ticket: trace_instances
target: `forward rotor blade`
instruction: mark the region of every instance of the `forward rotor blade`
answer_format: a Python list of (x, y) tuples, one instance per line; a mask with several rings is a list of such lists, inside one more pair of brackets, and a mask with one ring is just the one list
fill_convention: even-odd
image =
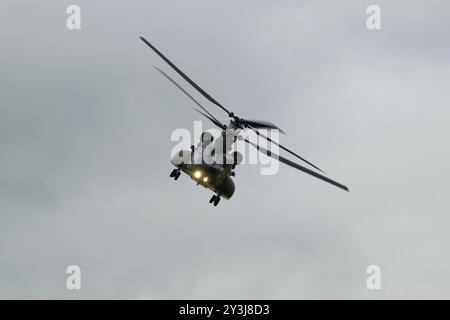
[(218, 120), (204, 113), (199, 110), (194, 108), (194, 110), (201, 114), (205, 117), (209, 119), (210, 121), (223, 130), (227, 129), (226, 128), (225, 125), (221, 124)]
[(198, 106), (208, 114), (208, 115), (219, 123), (221, 122), (218, 120), (204, 107), (194, 98), (185, 90), (174, 80), (164, 72), (162, 70), (155, 66), (152, 66), (158, 71), (165, 77), (174, 85), (187, 96)]
[(144, 37), (140, 37), (141, 40), (146, 44), (157, 54), (182, 77), (190, 84), (207, 99), (211, 102), (219, 107), (226, 112), (227, 112), (228, 115), (232, 114), (231, 112), (224, 107), (201, 88), (192, 80), (185, 74), (174, 64), (167, 58), (155, 47), (147, 41)]
[(274, 124), (268, 121), (252, 120), (243, 119), (243, 120), (245, 124), (254, 128), (261, 128), (276, 129), (280, 131), (281, 133), (285, 134), (285, 132), (279, 128)]
[(316, 169), (324, 173), (326, 173), (325, 172), (310, 162), (292, 151), (281, 145), (275, 141), (274, 141), (268, 137), (261, 133), (256, 130), (251, 126), (247, 127), (250, 129), (258, 135), (270, 142), (278, 146), (282, 149), (293, 155), (299, 159), (303, 161)]
[(243, 140), (248, 143), (254, 147), (261, 152), (290, 166), (304, 172), (324, 181), (344, 190), (348, 192), (350, 192), (349, 191), (348, 187), (342, 184), (322, 175), (302, 166), (289, 160), (271, 152), (263, 148), (258, 145), (253, 143), (246, 139)]

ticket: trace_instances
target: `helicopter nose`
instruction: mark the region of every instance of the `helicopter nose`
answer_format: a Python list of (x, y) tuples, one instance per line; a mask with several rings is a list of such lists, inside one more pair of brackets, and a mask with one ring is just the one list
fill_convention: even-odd
[(171, 159), (171, 162), (174, 166), (179, 167), (190, 162), (191, 156), (191, 152), (187, 150), (180, 150), (179, 152), (175, 153)]

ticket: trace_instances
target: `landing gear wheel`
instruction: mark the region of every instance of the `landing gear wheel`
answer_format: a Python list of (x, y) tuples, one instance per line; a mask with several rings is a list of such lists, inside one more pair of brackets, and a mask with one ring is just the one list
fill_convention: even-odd
[(209, 203), (213, 203), (215, 201), (216, 197), (216, 195), (213, 195), (209, 201)]
[(221, 197), (220, 199), (220, 196), (216, 196), (214, 202), (214, 206), (217, 206), (220, 201)]
[(175, 169), (170, 173), (170, 177), (176, 179), (174, 180), (178, 180), (178, 179), (181, 174), (180, 170), (179, 169)]
[(176, 169), (172, 170), (172, 172), (170, 174), (171, 179), (172, 177), (176, 177), (174, 176), (179, 172), (177, 171), (179, 170)]

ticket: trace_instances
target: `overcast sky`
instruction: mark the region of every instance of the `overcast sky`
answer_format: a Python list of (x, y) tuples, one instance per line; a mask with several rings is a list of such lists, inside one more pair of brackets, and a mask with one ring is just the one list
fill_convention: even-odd
[[(239, 1), (108, 1), (104, 0), (42, 1), (2, 0), (0, 8), (0, 298), (243, 298), (247, 299), (356, 298), (450, 298), (450, 259), (449, 146), (450, 59), (449, 55), (450, 3), (443, 1)], [(287, 133), (280, 141), (326, 170), (329, 176), (350, 186), (350, 194), (288, 167), (282, 167), (276, 176), (261, 176), (257, 165), (237, 167), (235, 195), (215, 208), (207, 202), (212, 194), (183, 174), (176, 183), (170, 177), (171, 132), (177, 128), (193, 129), (193, 120), (202, 120), (192, 109), (193, 104), (151, 67), (155, 64), (184, 84), (167, 65), (138, 39), (142, 35), (159, 48), (216, 99), (242, 117), (271, 120)], [(382, 31), (369, 31), (366, 27), (366, 7), (372, 3), (381, 6)], [(82, 290), (66, 290), (66, 266), (78, 264), (82, 271)], [(381, 267), (382, 290), (372, 291), (366, 288), (366, 267), (374, 264)], [(81, 8), (81, 30), (66, 29), (67, 5), (78, 4)], [(185, 85), (210, 110), (225, 122), (227, 116)]]

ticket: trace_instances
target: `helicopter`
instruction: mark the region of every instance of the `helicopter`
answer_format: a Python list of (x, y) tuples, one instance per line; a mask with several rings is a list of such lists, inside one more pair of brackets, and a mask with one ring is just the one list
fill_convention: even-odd
[[(233, 144), (237, 141), (243, 141), (257, 149), (258, 151), (287, 165), (328, 183), (348, 192), (348, 187), (316, 171), (325, 172), (304, 158), (280, 144), (258, 130), (278, 130), (284, 135), (284, 131), (271, 122), (267, 121), (252, 120), (239, 117), (233, 112), (226, 108), (206, 92), (147, 40), (141, 35), (140, 39), (171, 67), (181, 77), (206, 99), (226, 113), (230, 119), (228, 126), (222, 123), (171, 77), (158, 67), (153, 66), (156, 70), (189, 98), (201, 110), (194, 108), (194, 110), (209, 120), (221, 130), (221, 135), (215, 139), (211, 133), (205, 131), (201, 134), (200, 141), (197, 146), (191, 145), (191, 150), (181, 150), (173, 155), (171, 162), (175, 167), (169, 175), (177, 181), (182, 172), (186, 174), (198, 184), (209, 189), (214, 193), (209, 202), (217, 206), (222, 198), (229, 200), (233, 195), (236, 188), (233, 179), (236, 166), (241, 164), (243, 157), (238, 151), (231, 152)], [(275, 145), (300, 160), (306, 163), (317, 171), (310, 169), (270, 151), (241, 135), (245, 130), (249, 130), (261, 138)]]

